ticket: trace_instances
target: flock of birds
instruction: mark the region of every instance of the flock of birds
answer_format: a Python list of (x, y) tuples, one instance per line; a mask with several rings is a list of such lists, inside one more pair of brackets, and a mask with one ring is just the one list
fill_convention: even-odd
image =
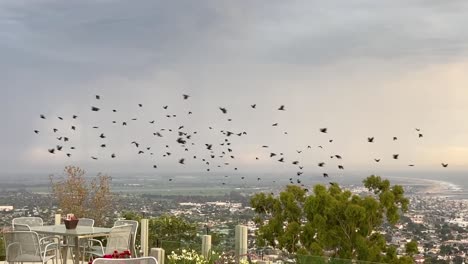
[[(208, 172), (217, 167), (231, 167), (235, 172), (239, 169), (234, 164), (237, 156), (240, 155), (236, 150), (234, 138), (247, 136), (247, 131), (238, 131), (222, 130), (216, 131), (222, 138), (222, 142), (205, 142), (201, 143), (193, 139), (198, 136), (199, 131), (191, 131), (183, 125), (180, 125), (175, 128), (160, 128), (152, 131), (152, 136), (161, 139), (172, 141), (172, 144), (167, 141), (156, 147), (152, 146), (144, 145), (136, 140), (127, 142), (135, 151), (136, 155), (148, 155), (153, 157), (157, 161), (160, 157), (156, 157), (160, 154), (162, 158), (173, 159), (175, 155), (171, 149), (179, 148), (184, 155), (176, 157), (174, 163), (177, 162), (183, 167), (189, 159), (199, 161)], [(304, 172), (304, 167), (299, 160), (289, 160), (284, 153), (270, 151), (268, 145), (261, 145), (262, 151), (268, 153), (264, 157), (256, 156), (255, 160), (266, 158), (274, 159), (280, 163), (289, 163), (295, 167), (295, 177), (288, 178), (291, 184), (302, 184), (301, 176)], [(49, 130), (54, 134), (58, 143), (47, 151), (52, 155), (56, 155), (63, 152), (68, 158), (72, 157), (77, 148), (71, 144), (74, 140), (67, 135), (71, 133), (63, 133), (56, 128)], [(342, 172), (345, 168), (342, 162), (343, 158), (342, 154), (332, 154), (329, 158), (337, 161), (337, 170)], [(107, 136), (106, 132), (99, 131), (99, 148), (105, 149), (109, 146), (106, 142)], [(102, 99), (100, 95), (95, 95), (96, 105), (89, 108), (94, 113), (104, 111), (99, 104)], [(139, 118), (132, 118), (131, 120), (123, 121), (112, 120), (112, 125), (119, 126), (130, 126), (132, 121), (137, 121)], [(326, 161), (317, 162), (317, 166), (324, 169), (322, 176), (326, 178), (330, 176), (328, 172), (324, 172), (327, 165)], [(162, 106), (163, 111), (167, 111), (166, 118), (177, 118), (176, 114), (169, 114), (168, 105)], [(313, 148), (311, 145), (306, 145), (296, 151), (298, 155), (308, 150)], [(228, 109), (224, 107), (218, 107), (220, 115), (224, 115), (228, 116)], [(74, 132), (81, 128), (74, 124), (69, 124), (69, 132)], [(424, 136), (419, 128), (415, 128), (417, 138), (422, 139)], [(110, 152), (106, 155), (112, 159), (117, 159), (119, 154)], [(143, 121), (157, 128), (157, 123), (155, 120)], [(328, 134), (328, 128), (319, 128), (319, 133)], [(286, 111), (286, 105), (281, 105), (275, 110), (280, 111)], [(374, 143), (374, 137), (367, 137), (367, 142), (370, 144)], [(89, 157), (93, 160), (97, 160), (104, 157), (94, 155)], [(182, 100), (188, 100), (192, 97), (183, 93)], [(397, 152), (391, 156), (396, 161), (400, 156)], [(257, 104), (250, 104), (251, 110), (256, 110)], [(72, 122), (80, 117), (76, 114), (71, 117)], [(158, 163), (151, 164), (153, 169), (158, 169)], [(382, 158), (376, 157), (373, 162), (379, 163)], [(155, 153), (154, 149), (165, 150), (161, 153)], [(40, 118), (44, 119), (50, 118), (41, 113)], [(64, 116), (56, 116), (59, 120), (64, 121)], [(324, 149), (324, 145), (318, 145), (313, 147)], [(442, 167), (446, 168), (449, 163), (441, 163)], [(143, 104), (139, 103), (138, 108), (144, 109)], [(91, 128), (99, 130), (99, 126), (95, 125)], [(208, 130), (214, 131), (214, 127), (208, 126)], [(34, 134), (40, 134), (40, 130), (34, 130)], [(119, 111), (113, 108), (111, 113), (116, 113)], [(270, 126), (277, 127), (279, 123), (274, 123)], [(394, 136), (392, 141), (397, 141), (398, 137)], [(188, 110), (187, 115), (192, 115), (192, 112)], [(232, 121), (232, 118), (227, 118), (228, 123)], [(329, 139), (328, 142), (332, 143), (334, 139)], [(407, 164), (412, 168), (415, 164)], [(200, 150), (205, 151), (200, 156)], [(241, 179), (244, 180), (246, 176), (242, 176)], [(262, 180), (258, 176), (257, 181)], [(174, 180), (169, 177), (169, 181)]]

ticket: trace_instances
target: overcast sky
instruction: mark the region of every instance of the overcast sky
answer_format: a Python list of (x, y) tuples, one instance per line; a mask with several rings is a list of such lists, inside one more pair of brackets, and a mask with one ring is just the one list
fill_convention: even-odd
[[(260, 171), (288, 172), (297, 170), (290, 162), (298, 159), (308, 172), (323, 171), (345, 174), (347, 170), (409, 170), (408, 164), (415, 164), (415, 170), (444, 171), (440, 163), (450, 163), (446, 170), (468, 170), (468, 30), (468, 1), (447, 1), (376, 1), (372, 0), (328, 1), (117, 1), (112, 0), (52, 1), (2, 0), (0, 4), (0, 109), (2, 125), (0, 132), (0, 173), (29, 172), (53, 173), (71, 163), (91, 171), (119, 172), (154, 172), (152, 165), (157, 163), (159, 171), (204, 172), (206, 168), (199, 159), (209, 154), (203, 145), (209, 143), (218, 146), (224, 139), (218, 130), (249, 133), (231, 139), (236, 158), (219, 160), (231, 162), (228, 167), (216, 168), (213, 160), (211, 173), (231, 171), (237, 166), (241, 172)], [(161, 128), (176, 130), (181, 124), (187, 132), (199, 131), (188, 153), (175, 143), (176, 135), (154, 138), (151, 133)], [(138, 156), (133, 140), (152, 147), (153, 157), (147, 152)], [(285, 164), (269, 158), (269, 152), (284, 153)], [(53, 155), (46, 150), (62, 144), (66, 150)], [(57, 141), (58, 136), (70, 136), (70, 143)], [(173, 155), (162, 158), (167, 143)], [(334, 154), (343, 155), (343, 161), (328, 158)], [(321, 160), (327, 163), (325, 170), (316, 166)], [(345, 165), (345, 173), (335, 169), (338, 164)], [(217, 107), (226, 107), (229, 114), (223, 115)], [(187, 159), (185, 167), (176, 162), (183, 157)], [(100, 106), (101, 112), (91, 112), (91, 106)], [(367, 143), (367, 137), (375, 136), (375, 144)], [(319, 133), (320, 127), (328, 127), (328, 134)], [(415, 128), (420, 128), (425, 137), (419, 138)], [(286, 105), (286, 112), (276, 110), (281, 105)], [(394, 153), (401, 154), (398, 160), (391, 159)], [(176, 114), (177, 118), (165, 118), (166, 114)], [(190, 98), (184, 101), (181, 94), (190, 94)], [(105, 141), (99, 138), (100, 132), (107, 135)], [(126, 128), (119, 124), (124, 121), (130, 122)], [(72, 124), (77, 126), (77, 132), (69, 129)], [(40, 119), (39, 114), (46, 114), (47, 120)], [(74, 113), (79, 116), (75, 121), (70, 118)], [(94, 98), (97, 93), (103, 97), (98, 101)], [(257, 110), (249, 107), (256, 102)], [(107, 143), (106, 150), (98, 146)], [(111, 152), (118, 158), (110, 159)]]

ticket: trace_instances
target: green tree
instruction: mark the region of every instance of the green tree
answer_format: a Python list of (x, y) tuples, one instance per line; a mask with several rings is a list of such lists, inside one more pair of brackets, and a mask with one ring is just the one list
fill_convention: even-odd
[(52, 192), (56, 199), (63, 214), (73, 213), (76, 217), (81, 217), (94, 218), (96, 226), (106, 225), (106, 218), (110, 213), (113, 206), (112, 197), (110, 190), (111, 177), (106, 175), (99, 174), (90, 181), (87, 181), (85, 177), (85, 171), (78, 167), (72, 166), (68, 166), (64, 168), (65, 176), (61, 178), (55, 178), (52, 174), (50, 177)]
[(404, 197), (404, 192), (402, 187), (398, 185), (391, 186), (389, 180), (383, 180), (377, 176), (370, 176), (363, 181), (364, 185), (374, 194), (362, 197), (357, 195), (353, 195), (349, 190), (342, 190), (336, 183), (327, 188), (323, 185), (315, 185), (312, 194), (308, 195), (305, 189), (294, 185), (289, 185), (276, 197), (271, 194), (259, 193), (254, 195), (251, 200), (251, 204), (256, 213), (255, 221), (259, 227), (257, 234), (257, 245), (262, 246), (268, 245), (294, 253), (320, 255), (328, 254), (336, 258), (353, 259), (382, 262), (387, 248), (384, 236), (375, 231), (383, 224), (385, 220), (394, 225), (398, 220), (401, 212), (408, 209), (408, 199)]
[(411, 242), (406, 243), (405, 247), (405, 251), (407, 255), (412, 256), (419, 253), (418, 247), (418, 243), (414, 240), (410, 241)]

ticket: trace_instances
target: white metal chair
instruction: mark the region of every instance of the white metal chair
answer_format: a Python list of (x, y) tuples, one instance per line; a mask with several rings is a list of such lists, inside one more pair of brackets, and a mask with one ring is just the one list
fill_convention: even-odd
[(101, 257), (107, 254), (111, 254), (115, 251), (121, 252), (126, 250), (130, 250), (131, 241), (132, 237), (131, 235), (132, 229), (132, 225), (123, 225), (119, 226), (113, 226), (107, 238), (106, 246), (104, 248), (101, 241), (94, 239), (89, 239), (90, 242), (96, 242), (100, 245), (96, 246), (90, 246), (85, 252), (85, 253), (99, 257)]
[(94, 264), (158, 264), (158, 261), (153, 257), (141, 257), (139, 258), (117, 259), (103, 258), (97, 258), (91, 263)]
[(132, 236), (131, 241), (131, 251), (132, 257), (138, 257), (138, 254), (136, 248), (136, 238), (139, 224), (138, 221), (132, 220), (117, 220), (116, 222), (115, 220), (114, 226), (118, 226), (127, 224), (132, 225), (132, 229), (131, 236)]
[(13, 228), (15, 224), (17, 224), (28, 225), (29, 227), (34, 226), (43, 226), (43, 222), (42, 218), (38, 217), (19, 217), (13, 219), (12, 222)]
[[(38, 233), (31, 231), (15, 231), (4, 233), (6, 254), (6, 263), (25, 262), (37, 262), (46, 263), (50, 260), (53, 260), (56, 264), (57, 255), (57, 251), (58, 247), (56, 242), (50, 243), (44, 243), (45, 239), (39, 239)], [(55, 250), (55, 254), (51, 254), (51, 249)]]
[[(95, 220), (90, 218), (79, 218), (78, 221), (79, 219), (77, 226), (84, 226), (93, 227), (94, 225)], [(74, 240), (67, 241), (68, 243), (68, 245), (64, 243), (60, 246), (70, 248), (72, 253), (73, 258), (78, 257), (79, 253), (80, 252), (73, 252), (73, 250), (75, 247), (75, 245)], [(88, 240), (86, 239), (82, 239), (79, 241), (79, 245), (80, 251), (84, 251), (87, 246), (88, 242)], [(84, 255), (86, 254), (83, 254), (83, 258), (82, 259), (84, 263)]]

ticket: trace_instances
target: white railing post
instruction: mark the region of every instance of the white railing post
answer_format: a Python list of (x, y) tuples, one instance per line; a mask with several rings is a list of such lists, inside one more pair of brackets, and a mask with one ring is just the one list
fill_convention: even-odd
[(235, 230), (235, 251), (236, 259), (238, 262), (243, 259), (246, 259), (247, 251), (247, 232), (248, 230), (246, 226), (240, 225), (236, 225)]
[(202, 240), (202, 255), (206, 258), (204, 259), (208, 259), (210, 255), (211, 247), (211, 235), (203, 235)]
[(141, 244), (142, 256), (147, 257), (148, 255), (148, 242), (149, 230), (148, 219), (141, 219)]
[(61, 223), (61, 214), (55, 214), (55, 225), (60, 225)]
[(161, 248), (151, 248), (150, 252), (150, 256), (155, 257), (158, 262), (158, 264), (164, 264), (165, 256), (165, 250)]

